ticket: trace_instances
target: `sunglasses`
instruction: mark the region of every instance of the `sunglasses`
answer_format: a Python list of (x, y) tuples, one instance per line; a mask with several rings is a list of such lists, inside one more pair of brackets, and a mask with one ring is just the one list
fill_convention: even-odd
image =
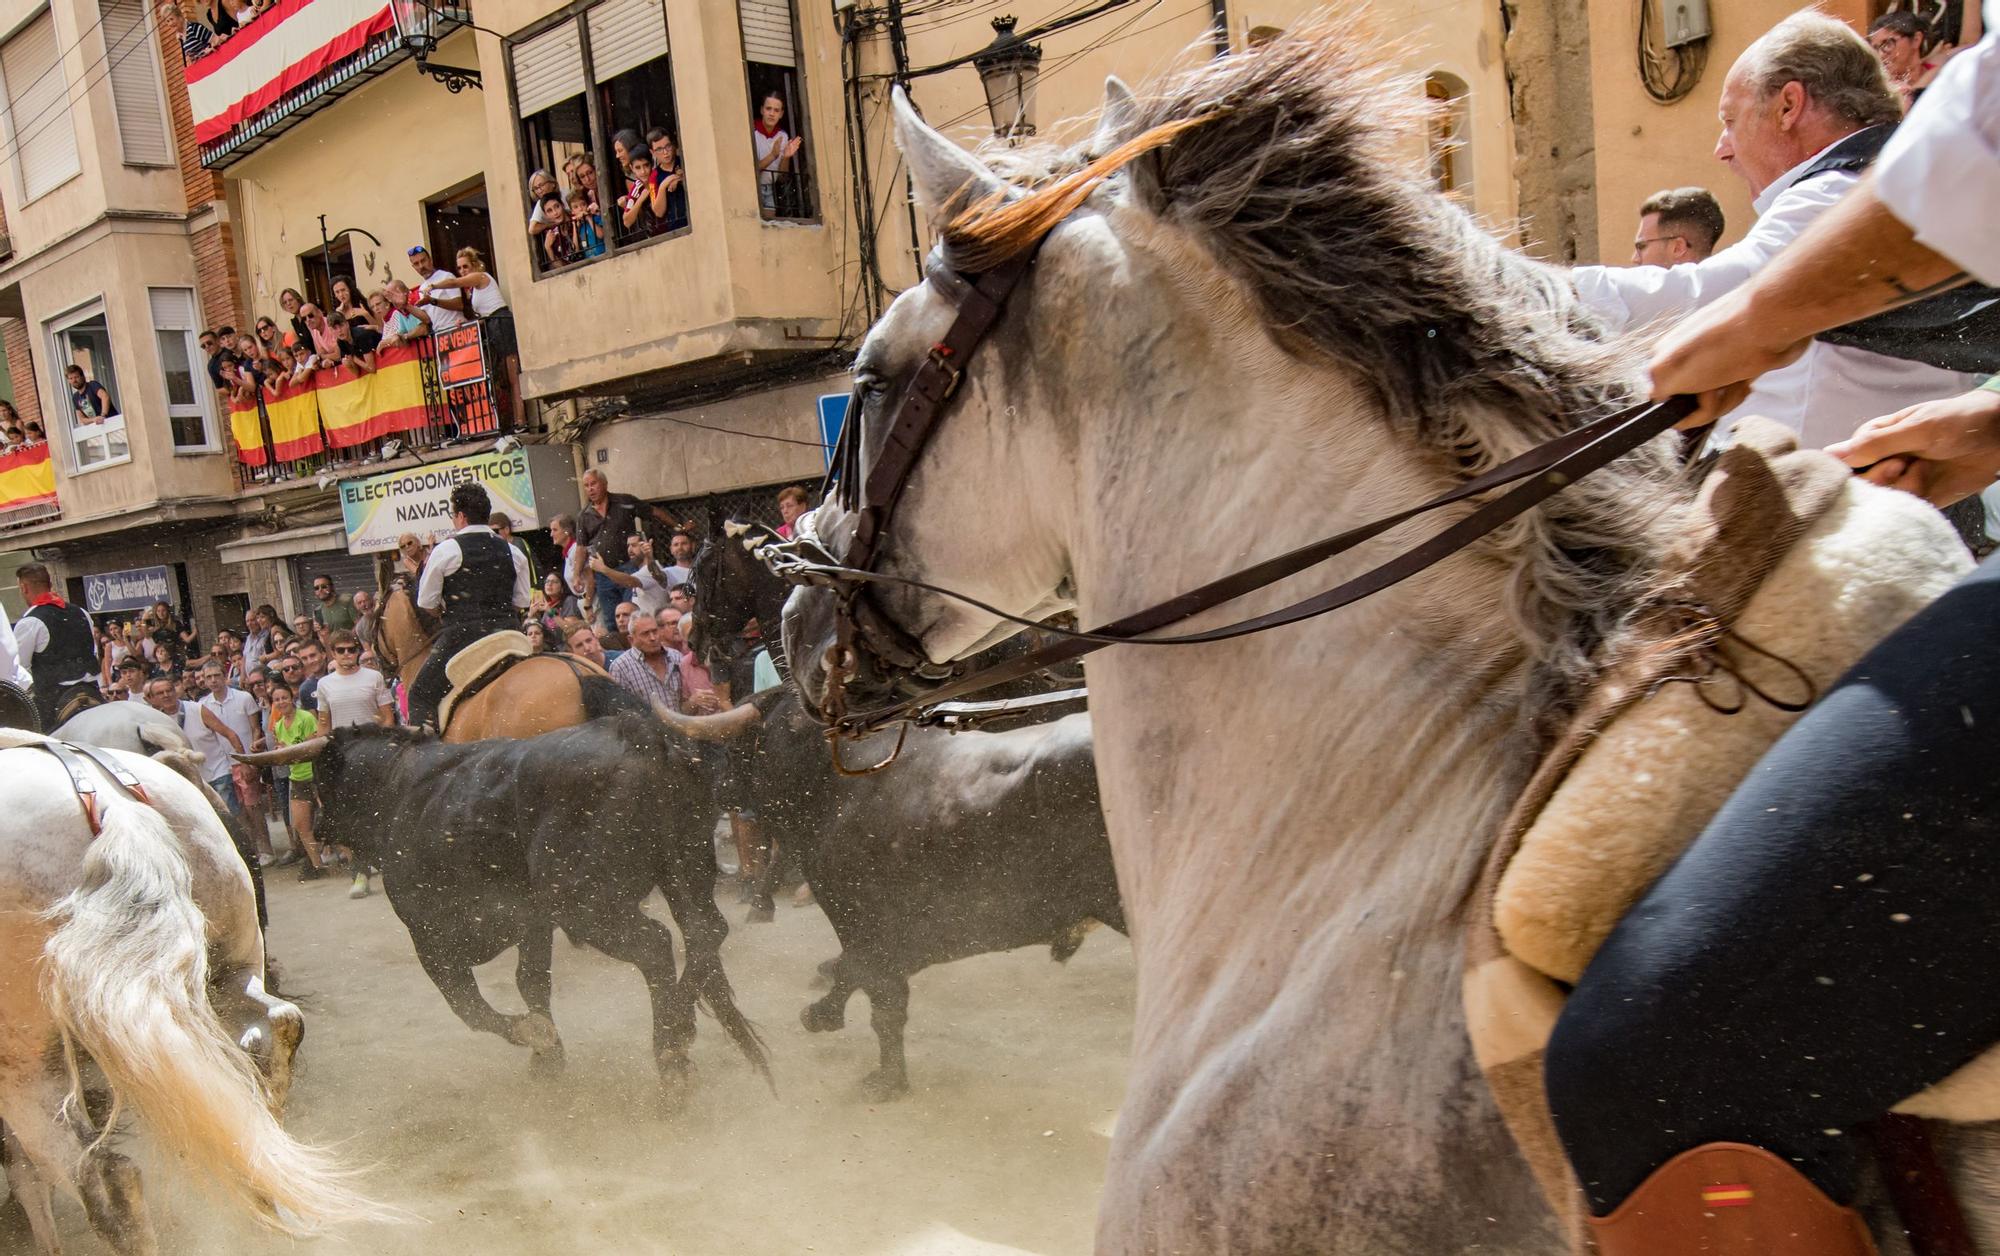
[(337, 655), (347, 655), (352, 654), (357, 656), (360, 652), (360, 648), (351, 646), (347, 647), (337, 647), (333, 648), (333, 653)]

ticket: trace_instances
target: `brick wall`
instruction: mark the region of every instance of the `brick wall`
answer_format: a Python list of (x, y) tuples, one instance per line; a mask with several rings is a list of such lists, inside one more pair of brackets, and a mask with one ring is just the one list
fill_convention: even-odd
[(39, 382), (35, 374), (30, 350), (32, 334), (28, 324), (22, 319), (0, 319), (0, 338), (4, 343), (8, 374), (13, 384), (15, 407), (24, 420), (42, 421), (42, 414), (39, 402)]
[(204, 325), (210, 327), (230, 325), (244, 331), (248, 326), (235, 250), (232, 224), (222, 220), (192, 234), (190, 243), (196, 265), (197, 285)]

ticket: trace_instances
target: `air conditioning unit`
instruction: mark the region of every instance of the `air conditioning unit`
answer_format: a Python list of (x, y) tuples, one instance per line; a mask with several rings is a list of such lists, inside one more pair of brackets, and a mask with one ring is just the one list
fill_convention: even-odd
[(1663, 11), (1664, 45), (1669, 48), (1681, 47), (1708, 38), (1711, 34), (1711, 22), (1707, 0), (1659, 0)]

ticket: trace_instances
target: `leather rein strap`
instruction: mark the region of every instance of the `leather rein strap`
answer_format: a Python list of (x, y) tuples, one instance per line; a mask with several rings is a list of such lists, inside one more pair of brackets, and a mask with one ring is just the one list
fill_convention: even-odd
[[(766, 563), (792, 581), (834, 586), (840, 598), (838, 653), (864, 648), (895, 666), (926, 662), (918, 645), (864, 600), (871, 583), (913, 588), (956, 600), (1007, 621), (1040, 629), (1062, 639), (1011, 660), (946, 682), (921, 696), (863, 713), (830, 710), (832, 735), (860, 736), (899, 724), (945, 722), (938, 704), (1025, 677), (1112, 644), (1187, 645), (1221, 641), (1288, 625), (1337, 610), (1418, 574), (1676, 425), (1697, 407), (1691, 396), (1634, 405), (1564, 433), (1423, 503), (1289, 551), (1092, 630), (1076, 631), (1030, 621), (938, 585), (870, 570), (893, 510), (962, 376), (967, 359), (1004, 311), (1006, 301), (1034, 263), (1033, 249), (972, 280), (958, 274), (940, 252), (932, 256), (925, 280), (955, 303), (959, 313), (941, 341), (934, 345), (900, 396), (876, 458), (861, 479), (859, 406), (852, 407), (834, 456), (828, 491), (858, 518), (845, 561), (835, 561), (810, 538), (763, 548)], [(1514, 486), (1423, 542), (1319, 594), (1226, 626), (1170, 637), (1148, 636), (1321, 564), (1418, 517), (1508, 485)]]
[(151, 800), (141, 782), (122, 764), (98, 748), (48, 739), (33, 744), (37, 748), (47, 751), (61, 764), (71, 780), (93, 837), (101, 833), (101, 815), (96, 782), (85, 761), (95, 765), (109, 779), (143, 804), (151, 805)]

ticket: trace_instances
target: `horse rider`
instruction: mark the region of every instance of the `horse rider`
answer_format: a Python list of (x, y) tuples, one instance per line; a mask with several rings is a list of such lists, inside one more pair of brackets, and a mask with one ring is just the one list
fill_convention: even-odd
[(436, 725), (438, 706), (450, 687), (445, 668), (453, 654), (484, 635), (519, 627), (531, 597), (526, 557), (490, 528), (492, 509), (487, 491), (476, 483), (464, 483), (453, 489), (450, 500), (454, 533), (434, 546), (419, 577), (416, 599), (418, 609), (443, 619), (424, 665), (410, 687), (408, 719), (412, 725)]
[[(2000, 777), (2000, 659), (1990, 640), (2000, 614), (2000, 559), (1991, 559), (1874, 648), (1774, 745), (1700, 836), (1616, 927), (1573, 990), (1547, 1047), (1546, 1086), (1557, 1129), (1589, 1201), (1598, 1252), (1606, 1256), (1755, 1251), (1770, 1256), (1870, 1256), (1876, 1249), (1851, 1206), (1870, 1123), (2000, 1041), (2000, 908)], [(1654, 395), (1701, 394), (1705, 408), (1691, 423), (1725, 412), (1760, 374), (1795, 360), (1810, 338), (1970, 277), (2000, 285), (2000, 236), (1991, 217), (2000, 189), (2000, 3), (1988, 0), (1985, 39), (1949, 62), (1883, 150), (1873, 172), (1757, 276), (1660, 340), (1651, 370)], [(2000, 395), (1987, 386), (1872, 420), (1828, 450), (1872, 480), (1946, 503), (1992, 485), (2000, 471)]]
[(38, 720), (32, 697), (32, 676), (22, 662), (13, 628), (4, 606), (0, 606), (0, 727), (28, 727), (39, 731)]
[(86, 613), (55, 593), (47, 566), (31, 562), (16, 569), (17, 587), (29, 607), (13, 631), (20, 659), (30, 674), (35, 705), (44, 730), (59, 725), (58, 713), (70, 698), (83, 693), (98, 695), (99, 662), (91, 622)]

